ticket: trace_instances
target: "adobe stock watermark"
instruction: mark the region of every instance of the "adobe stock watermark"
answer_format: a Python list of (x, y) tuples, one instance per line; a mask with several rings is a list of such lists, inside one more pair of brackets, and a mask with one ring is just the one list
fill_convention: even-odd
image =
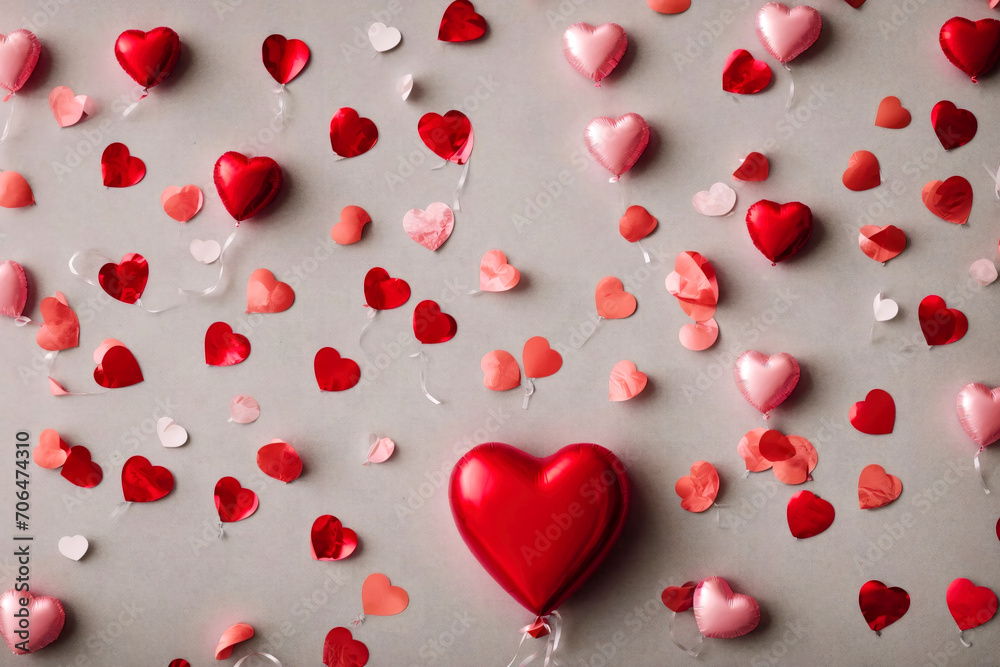
[(146, 609), (139, 606), (134, 600), (130, 602), (123, 602), (120, 606), (121, 610), (115, 616), (96, 632), (87, 636), (85, 643), (88, 651), (77, 653), (69, 662), (59, 663), (75, 667), (97, 667), (108, 664), (107, 658), (101, 657), (126, 631), (130, 627), (145, 614)]
[[(682, 49), (674, 51), (672, 57), (678, 72), (682, 72), (686, 67), (703, 58), (725, 31), (727, 26), (742, 18), (741, 13), (729, 8), (723, 8), (715, 19), (706, 20), (702, 22), (701, 26), (696, 26), (690, 31)], [(732, 5), (739, 10), (746, 10), (750, 5), (750, 0), (732, 0)]]
[(477, 619), (473, 617), (466, 611), (453, 611), (448, 628), (425, 640), (418, 650), (417, 654), (421, 659), (421, 663), (413, 663), (410, 667), (416, 667), (417, 664), (429, 665), (440, 664), (448, 664), (444, 662), (439, 663), (451, 650), (455, 644), (471, 627), (477, 623)]
[(791, 648), (799, 644), (811, 628), (802, 618), (791, 621), (786, 621), (783, 632), (780, 628), (769, 632), (782, 631), (781, 638), (772, 642), (766, 650), (762, 652), (755, 653), (750, 662), (750, 667), (770, 667), (781, 664), (786, 658)]
[[(524, 205), (520, 211), (511, 214), (511, 221), (518, 233), (524, 233), (542, 214), (553, 206), (555, 201), (559, 199), (569, 186), (575, 184), (576, 180), (574, 173), (578, 174), (587, 169), (589, 163), (587, 154), (581, 150), (575, 150), (570, 157), (571, 168), (563, 168), (555, 176), (541, 180), (541, 186), (535, 193), (524, 198)], [(617, 183), (615, 187), (623, 187)]]
[(36, 34), (42, 28), (48, 24), (55, 16), (59, 14), (62, 8), (74, 4), (76, 4), (77, 0), (40, 0), (36, 4), (39, 10), (32, 13), (30, 17), (26, 16), (22, 16), (20, 22), (20, 27)]
[(609, 667), (621, 664), (619, 652), (633, 641), (650, 623), (660, 622), (667, 610), (663, 604), (659, 592), (671, 584), (660, 579), (654, 586), (657, 594), (636, 605), (622, 616), (620, 625), (608, 638), (593, 642), (594, 649), (591, 654), (572, 663), (575, 667)]
[[(894, 5), (890, 13), (889, 19), (879, 19), (877, 26), (883, 38), (887, 40), (892, 34), (897, 32), (907, 24), (910, 19), (918, 10), (929, 2), (929, 0), (904, 0)], [(911, 33), (904, 33), (906, 37)]]

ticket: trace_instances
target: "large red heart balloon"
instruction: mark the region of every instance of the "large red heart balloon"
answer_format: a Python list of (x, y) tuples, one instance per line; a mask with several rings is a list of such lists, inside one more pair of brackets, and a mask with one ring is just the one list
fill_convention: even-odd
[(572, 444), (545, 458), (538, 459), (505, 443), (485, 443), (474, 448), (455, 465), (450, 481), (449, 496), (455, 524), (471, 552), (499, 585), (532, 613), (543, 616), (558, 608), (594, 573), (620, 536), (628, 513), (630, 499), (629, 482), (624, 466), (609, 450), (594, 444)]
[(359, 366), (354, 360), (342, 357), (336, 349), (329, 347), (324, 347), (317, 352), (314, 359), (314, 372), (319, 388), (323, 391), (344, 391), (357, 385), (361, 377), (361, 371)]
[(347, 628), (341, 627), (334, 627), (327, 635), (324, 642), (323, 657), (323, 667), (364, 667), (369, 662), (369, 651), (365, 644), (355, 639)]
[(963, 338), (968, 329), (968, 321), (964, 313), (960, 310), (947, 308), (946, 302), (938, 295), (929, 295), (922, 300), (918, 308), (918, 316), (923, 334), (928, 345), (933, 346), (953, 343)]
[(216, 509), (222, 522), (235, 522), (249, 517), (257, 510), (259, 503), (258, 497), (252, 490), (242, 487), (237, 479), (228, 476), (220, 479), (215, 486), (214, 495)]
[(467, 161), (472, 150), (474, 139), (471, 123), (466, 115), (460, 111), (451, 110), (442, 116), (436, 113), (428, 113), (422, 116), (418, 122), (418, 134), (427, 147), (438, 156), (446, 160), (454, 162), (460, 165)]
[(787, 507), (787, 521), (792, 535), (798, 539), (806, 539), (820, 534), (831, 526), (835, 517), (835, 511), (832, 504), (809, 491), (799, 491), (790, 498)]
[(897, 587), (888, 588), (881, 581), (870, 580), (861, 587), (859, 595), (859, 605), (865, 619), (871, 629), (879, 633), (883, 629), (900, 619), (907, 611), (910, 605), (910, 599), (908, 594), (904, 589)]
[(945, 100), (939, 102), (932, 108), (931, 117), (932, 126), (944, 149), (949, 150), (962, 146), (970, 142), (977, 133), (978, 121), (973, 113), (965, 109), (959, 109), (953, 102)]
[(215, 164), (214, 173), (214, 181), (218, 192), (228, 212), (238, 223), (256, 215), (276, 197), (280, 191), (283, 181), (282, 169), (274, 160), (268, 157), (255, 157), (250, 159), (239, 153), (231, 151), (221, 156)]
[(358, 541), (356, 532), (343, 526), (341, 521), (332, 515), (322, 515), (314, 521), (311, 531), (311, 551), (313, 559), (323, 561), (337, 561), (348, 557), (355, 551)]
[(93, 462), (89, 450), (85, 447), (80, 445), (71, 447), (59, 474), (75, 485), (84, 488), (91, 488), (99, 484), (103, 478), (103, 471), (98, 464)]
[[(14, 655), (26, 655), (46, 647), (58, 638), (65, 624), (65, 609), (58, 598), (47, 596), (33, 596), (30, 591), (12, 588), (0, 594), (0, 633)], [(28, 622), (27, 629), (22, 623)]]
[(422, 343), (427, 344), (443, 343), (453, 338), (457, 331), (457, 323), (453, 317), (441, 311), (440, 306), (432, 300), (423, 300), (416, 306), (413, 316), (413, 329), (415, 337)]
[(992, 69), (1000, 56), (1000, 21), (993, 19), (983, 19), (976, 22), (960, 17), (954, 17), (945, 22), (940, 31), (939, 38), (942, 50), (950, 62), (971, 77), (973, 82), (978, 82), (978, 77)]
[(990, 620), (996, 614), (998, 607), (998, 600), (996, 595), (990, 588), (977, 586), (967, 579), (959, 578), (951, 582), (946, 593), (946, 599), (949, 610), (961, 631), (968, 630), (979, 626)]
[(365, 276), (363, 289), (367, 305), (376, 310), (384, 310), (396, 308), (406, 303), (410, 296), (411, 291), (407, 282), (398, 278), (391, 278), (386, 270), (380, 267), (373, 267)]
[(133, 385), (143, 381), (143, 376), (137, 361), (131, 351), (123, 345), (114, 345), (108, 349), (95, 369), (94, 374), (95, 381), (101, 386), (107, 388), (121, 388)]
[(275, 81), (282, 85), (286, 84), (296, 77), (306, 65), (310, 56), (310, 50), (305, 43), (297, 39), (286, 39), (283, 35), (273, 34), (264, 39), (262, 46), (262, 61), (267, 71)]
[(859, 401), (852, 406), (849, 413), (849, 421), (858, 431), (868, 434), (887, 434), (892, 432), (894, 425), (896, 409), (892, 396), (887, 392), (881, 389), (872, 389), (863, 401)]
[(120, 188), (129, 187), (138, 183), (144, 178), (146, 171), (144, 162), (140, 159), (131, 155), (127, 146), (119, 142), (115, 142), (108, 145), (102, 154), (101, 161), (102, 179), (104, 186)]
[(722, 86), (724, 91), (736, 94), (755, 94), (765, 89), (769, 84), (772, 78), (772, 72), (769, 66), (763, 61), (754, 59), (750, 52), (744, 49), (737, 49), (731, 53), (724, 66), (722, 77)]
[(148, 32), (137, 30), (128, 30), (120, 34), (115, 44), (115, 55), (120, 65), (128, 75), (144, 88), (150, 88), (159, 84), (172, 73), (179, 59), (181, 48), (179, 37), (175, 31), (166, 27), (158, 27)]
[(248, 339), (243, 335), (234, 333), (231, 327), (223, 322), (215, 322), (207, 330), (205, 340), (205, 357), (207, 365), (216, 366), (226, 366), (238, 364), (244, 361), (250, 353), (251, 347)]
[(438, 40), (449, 42), (463, 42), (477, 39), (485, 34), (487, 26), (485, 18), (475, 12), (473, 3), (468, 0), (455, 0), (446, 9), (441, 21), (439, 28)]
[(132, 456), (124, 463), (121, 479), (124, 499), (128, 502), (150, 502), (163, 498), (173, 489), (174, 479), (169, 470), (161, 466), (154, 466), (143, 456)]
[(345, 107), (338, 110), (331, 119), (330, 130), (330, 139), (333, 152), (339, 157), (346, 158), (358, 156), (365, 153), (375, 145), (378, 139), (378, 131), (373, 121), (367, 118), (362, 118), (353, 108)]
[(761, 200), (752, 205), (747, 212), (746, 219), (747, 227), (752, 241), (761, 253), (775, 264), (797, 253), (807, 242), (812, 232), (813, 222), (810, 207), (798, 202), (780, 204), (767, 200)]
[(118, 264), (110, 263), (104, 264), (99, 271), (98, 280), (102, 289), (112, 297), (127, 304), (134, 304), (140, 299), (148, 279), (148, 265), (143, 256), (137, 253), (127, 253)]

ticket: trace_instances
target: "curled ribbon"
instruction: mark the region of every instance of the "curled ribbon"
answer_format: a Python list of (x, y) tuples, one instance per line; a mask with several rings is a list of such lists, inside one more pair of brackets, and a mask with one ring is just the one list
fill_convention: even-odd
[(426, 381), (428, 361), (428, 357), (422, 348), (421, 348), (420, 352), (410, 355), (411, 358), (419, 358), (420, 366), (419, 375), (421, 390), (425, 397), (435, 405), (440, 405), (442, 402), (430, 394), (427, 388)]
[(674, 621), (677, 615), (678, 614), (673, 611), (668, 623), (669, 627), (669, 635), (672, 642), (679, 648), (692, 657), (698, 657), (704, 640), (704, 636), (701, 636), (696, 644), (692, 647), (688, 647), (681, 643), (676, 637), (674, 631)]
[(199, 297), (206, 296), (214, 292), (219, 286), (223, 277), (225, 265), (224, 258), (226, 251), (233, 242), (239, 229), (239, 223), (237, 223), (235, 228), (226, 240), (221, 249), (219, 257), (220, 271), (215, 283), (209, 287), (202, 290), (191, 290), (179, 289), (180, 293), (190, 297)]
[(281, 667), (281, 662), (274, 656), (268, 653), (262, 652), (252, 652), (242, 657), (242, 658), (232, 666), (234, 667), (239, 667), (247, 660), (255, 656), (260, 656), (268, 660), (279, 667)]
[(122, 117), (127, 117), (138, 105), (141, 101), (147, 97), (149, 93), (148, 88), (143, 88), (141, 96), (134, 102), (125, 109), (122, 113)]
[(534, 392), (534, 384), (532, 378), (526, 378), (526, 386), (524, 399), (523, 404), (523, 409), (527, 410), (529, 405), (530, 399)]
[[(77, 259), (83, 256), (90, 255), (100, 258), (105, 263), (116, 263), (112, 259), (94, 250), (79, 250), (74, 253), (69, 260), (68, 264), (70, 272), (79, 279), (93, 286), (101, 287), (99, 282), (89, 278), (82, 272), (76, 268), (75, 263)], [(141, 298), (136, 300), (135, 304), (147, 312), (154, 314), (164, 312), (180, 306), (180, 303), (169, 306), (159, 309), (150, 309), (143, 304)], [(180, 291), (184, 294), (184, 289)]]
[(0, 144), (7, 138), (12, 123), (15, 93), (10, 93), (3, 101), (10, 99), (10, 104), (8, 116), (2, 134), (0, 134)]
[(365, 304), (364, 308), (368, 309), (367, 316), (367, 322), (363, 327), (359, 334), (359, 347), (360, 347), (365, 333), (373, 323), (379, 311), (366, 304)]
[[(537, 617), (533, 623), (525, 626), (519, 630), (522, 636), (514, 656), (506, 667), (512, 667), (516, 664), (520, 667), (527, 665), (540, 657), (544, 653), (543, 667), (554, 666), (560, 664), (553, 657), (555, 651), (558, 647), (561, 636), (562, 618), (558, 611), (552, 611), (549, 615)], [(546, 638), (545, 646), (540, 648), (519, 662), (517, 655), (526, 640), (529, 636), (535, 639)]]
[(990, 494), (991, 492), (986, 481), (981, 467), (979, 458), (981, 453), (985, 450), (985, 446), (981, 446), (980, 450), (974, 455), (974, 467), (980, 479), (985, 494)]

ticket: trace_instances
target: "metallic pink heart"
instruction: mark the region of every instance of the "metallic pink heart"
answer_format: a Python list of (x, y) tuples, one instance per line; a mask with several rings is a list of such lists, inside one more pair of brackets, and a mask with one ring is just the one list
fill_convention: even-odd
[(735, 363), (734, 372), (737, 385), (747, 401), (767, 417), (769, 412), (783, 402), (792, 392), (800, 379), (800, 368), (795, 358), (787, 353), (777, 353), (769, 357), (757, 351), (750, 350), (741, 354)]
[(755, 629), (759, 625), (761, 613), (759, 605), (755, 599), (747, 595), (735, 593), (726, 581), (720, 577), (709, 577), (699, 583), (695, 590), (693, 598), (693, 609), (699, 631), (707, 638), (733, 638), (745, 635)]
[(956, 407), (959, 418), (964, 429), (971, 439), (982, 448), (1000, 440), (1000, 387), (992, 389), (980, 383), (970, 383), (961, 389), (957, 397)]
[(615, 119), (604, 117), (594, 118), (586, 127), (584, 138), (587, 148), (598, 162), (612, 173), (615, 182), (621, 175), (633, 167), (648, 145), (650, 130), (645, 120), (639, 114), (627, 113)]
[[(57, 598), (48, 596), (33, 596), (30, 592), (11, 589), (0, 594), (0, 633), (10, 649), (16, 655), (23, 655), (35, 652), (49, 645), (59, 637), (65, 623), (65, 611), (62, 604)], [(27, 618), (28, 628), (22, 627), (20, 622)]]
[(822, 19), (818, 11), (811, 7), (803, 5), (790, 9), (785, 5), (777, 2), (769, 2), (760, 9), (756, 18), (756, 32), (761, 42), (771, 55), (783, 64), (787, 64), (815, 43), (820, 35), (822, 24)]
[(601, 80), (611, 73), (620, 61), (626, 50), (628, 41), (624, 28), (614, 23), (605, 23), (596, 27), (586, 23), (581, 22), (571, 25), (563, 34), (563, 48), (565, 57), (573, 68), (599, 85)]
[(9, 260), (0, 261), (0, 315), (13, 318), (20, 317), (25, 307), (27, 296), (27, 280), (25, 272), (22, 266), (16, 262)]

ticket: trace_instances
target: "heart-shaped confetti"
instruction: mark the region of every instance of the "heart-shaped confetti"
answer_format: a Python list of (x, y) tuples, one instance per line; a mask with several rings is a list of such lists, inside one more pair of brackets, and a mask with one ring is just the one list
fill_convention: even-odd
[(637, 305), (635, 297), (631, 294), (625, 291), (622, 282), (614, 276), (608, 276), (600, 279), (595, 292), (595, 299), (597, 312), (600, 317), (607, 319), (620, 319), (628, 317), (635, 312)]
[(25, 178), (19, 173), (15, 171), (4, 171), (0, 173), (0, 207), (9, 208), (20, 208), (34, 204), (33, 193), (30, 186)]
[(887, 474), (883, 467), (876, 464), (870, 464), (863, 469), (859, 477), (858, 485), (859, 505), (861, 509), (873, 509), (887, 505), (897, 499), (902, 491), (901, 481), (895, 476)]
[(757, 442), (757, 447), (759, 454), (772, 463), (786, 461), (794, 457), (797, 451), (789, 438), (779, 431), (773, 430), (768, 430), (761, 434)]
[(56, 292), (54, 297), (45, 297), (40, 304), (40, 311), (43, 318), (43, 323), (36, 334), (36, 342), (42, 349), (50, 351), (58, 351), (78, 346), (80, 329), (79, 320), (76, 314), (68, 305), (65, 295), (60, 292)]
[(244, 394), (240, 394), (233, 397), (230, 404), (230, 421), (241, 424), (248, 424), (254, 422), (260, 416), (261, 412), (259, 404), (253, 397)]
[(272, 272), (262, 268), (254, 271), (248, 280), (247, 289), (247, 313), (278, 313), (289, 309), (295, 300), (295, 294), (290, 285), (276, 280)]
[(331, 515), (322, 515), (314, 521), (311, 531), (311, 551), (313, 559), (323, 561), (338, 561), (346, 558), (354, 552), (358, 543), (358, 539), (354, 530), (344, 527), (339, 519)]
[(110, 347), (102, 356), (94, 371), (94, 379), (101, 386), (107, 388), (123, 388), (142, 382), (144, 378), (137, 361), (131, 351), (119, 343)]
[(646, 237), (654, 231), (658, 224), (658, 220), (647, 211), (644, 207), (637, 205), (633, 205), (628, 207), (622, 216), (619, 221), (619, 232), (621, 236), (631, 243), (635, 243)]
[(304, 68), (308, 62), (310, 55), (309, 47), (302, 41), (297, 39), (286, 39), (283, 35), (273, 34), (264, 39), (262, 46), (262, 61), (267, 71), (277, 83), (284, 85), (294, 79)]
[(144, 257), (137, 253), (129, 253), (124, 255), (120, 263), (116, 264), (110, 262), (103, 265), (99, 271), (98, 280), (103, 290), (113, 298), (127, 304), (134, 304), (140, 299), (148, 280), (148, 265)]
[(960, 340), (966, 333), (968, 329), (968, 321), (964, 313), (960, 310), (947, 308), (946, 302), (938, 295), (929, 295), (922, 300), (918, 309), (918, 316), (923, 334), (928, 345), (932, 346), (950, 344)]
[(446, 9), (439, 26), (438, 41), (461, 42), (471, 41), (482, 37), (485, 33), (487, 26), (485, 18), (475, 12), (473, 3), (468, 0), (454, 0)]
[(370, 216), (362, 207), (350, 205), (342, 208), (339, 221), (331, 229), (331, 237), (338, 245), (347, 245), (355, 243), (361, 240), (364, 227), (372, 221)]
[(38, 444), (32, 452), (32, 459), (39, 467), (47, 469), (58, 469), (65, 463), (70, 449), (69, 445), (63, 441), (58, 432), (53, 429), (45, 429), (39, 435)]
[(970, 630), (987, 622), (996, 614), (998, 607), (998, 600), (996, 594), (989, 588), (976, 585), (968, 579), (958, 578), (951, 582), (946, 593), (946, 600), (949, 611), (953, 617), (960, 631)]
[(323, 667), (365, 667), (369, 659), (369, 652), (367, 646), (360, 641), (355, 639), (347, 628), (341, 627), (334, 627), (327, 635), (324, 642), (323, 657)]
[(414, 84), (413, 76), (410, 73), (402, 76), (396, 81), (395, 88), (403, 101), (407, 100), (413, 90)]
[(73, 536), (65, 536), (59, 539), (57, 544), (59, 552), (64, 556), (74, 561), (79, 561), (86, 553), (89, 547), (89, 543), (86, 537), (79, 535)]
[(714, 318), (700, 322), (689, 323), (682, 326), (678, 335), (679, 340), (683, 347), (692, 351), (703, 351), (713, 346), (717, 340), (719, 335), (719, 328), (718, 324)]
[(84, 95), (76, 95), (68, 86), (57, 86), (49, 93), (49, 104), (55, 120), (60, 127), (69, 127), (81, 121), (85, 115), (92, 113), (93, 103), (89, 97)]
[(220, 638), (215, 651), (215, 656), (216, 660), (223, 660), (230, 657), (236, 645), (253, 637), (255, 633), (253, 627), (245, 623), (238, 623), (227, 628)]
[(396, 308), (406, 304), (412, 292), (407, 282), (399, 278), (391, 278), (387, 271), (380, 267), (374, 267), (367, 272), (364, 282), (364, 293), (367, 305), (376, 310), (384, 310)]
[(692, 251), (686, 251), (678, 254), (675, 260), (674, 271), (667, 275), (665, 282), (666, 290), (677, 299), (683, 311), (697, 322), (704, 322), (714, 317), (719, 298), (719, 289), (715, 269), (708, 260), (699, 253)]
[(647, 0), (647, 4), (649, 8), (659, 13), (666, 14), (675, 14), (682, 13), (690, 8), (691, 0)]
[(209, 240), (193, 239), (189, 245), (189, 251), (193, 258), (199, 262), (208, 265), (218, 260), (221, 255), (222, 249), (219, 243), (214, 240)]
[(26, 273), (21, 265), (11, 260), (0, 261), (0, 314), (7, 317), (14, 318), (20, 317), (26, 305), (28, 288)]
[(491, 250), (484, 255), (480, 264), (480, 291), (500, 292), (509, 290), (516, 286), (520, 279), (520, 272), (513, 266), (509, 264), (506, 256), (501, 250)]
[(140, 182), (146, 174), (146, 168), (144, 162), (140, 159), (131, 155), (127, 146), (118, 141), (107, 146), (101, 157), (102, 183), (107, 187), (123, 188), (132, 186)]
[(444, 159), (460, 165), (465, 164), (468, 160), (473, 148), (474, 138), (471, 122), (465, 114), (457, 110), (451, 110), (442, 115), (435, 113), (427, 113), (418, 120), (418, 134), (426, 146), (435, 154)]
[(772, 72), (769, 66), (763, 61), (754, 59), (750, 52), (744, 49), (736, 49), (729, 56), (724, 66), (722, 76), (722, 87), (724, 91), (736, 94), (755, 94), (765, 89), (770, 84), (772, 77)]
[(697, 461), (690, 467), (690, 475), (681, 477), (675, 484), (675, 492), (681, 499), (681, 507), (689, 512), (699, 513), (708, 509), (714, 504), (720, 488), (720, 481), (718, 473), (712, 464), (704, 461)]
[(551, 348), (548, 340), (540, 336), (536, 336), (527, 340), (522, 351), (522, 363), (524, 367), (525, 376), (534, 379), (544, 378), (552, 375), (560, 370), (563, 362), (561, 355)]
[(345, 107), (338, 110), (331, 119), (330, 130), (330, 139), (333, 152), (341, 158), (347, 158), (359, 156), (369, 151), (378, 142), (378, 129), (370, 119), (361, 117), (353, 108)]
[(881, 184), (880, 166), (876, 157), (872, 152), (862, 150), (852, 154), (849, 160), (848, 166), (843, 174), (842, 179), (844, 186), (853, 191), (865, 191), (876, 187)]
[(981, 286), (987, 286), (998, 279), (998, 272), (995, 263), (988, 259), (980, 259), (973, 262), (970, 266), (969, 272), (971, 277)]
[(367, 576), (362, 586), (362, 600), (364, 615), (389, 616), (398, 614), (405, 610), (409, 602), (408, 594), (403, 588), (391, 585), (388, 577), (380, 572)]
[(805, 438), (797, 435), (785, 436), (795, 449), (795, 455), (786, 460), (772, 462), (772, 470), (776, 479), (787, 485), (796, 485), (804, 483), (810, 480), (810, 474), (818, 464), (818, 454), (811, 442)]
[(100, 466), (92, 460), (90, 452), (86, 447), (78, 445), (71, 447), (63, 464), (60, 475), (75, 485), (84, 488), (92, 488), (98, 485), (103, 479), (103, 472)]
[(877, 322), (882, 322), (892, 320), (898, 313), (898, 304), (892, 299), (882, 298), (881, 292), (876, 295), (873, 304), (873, 311), (874, 317)]
[(738, 445), (738, 453), (744, 459), (745, 467), (748, 472), (761, 472), (772, 468), (772, 462), (762, 455), (759, 449), (760, 438), (769, 430), (762, 427), (758, 427), (746, 433), (741, 439)]
[(951, 150), (969, 143), (977, 133), (978, 123), (974, 114), (967, 110), (958, 108), (953, 102), (947, 100), (938, 102), (932, 109), (931, 116), (931, 122), (936, 135), (945, 150)]
[(971, 184), (964, 178), (960, 176), (953, 176), (942, 182), (937, 180), (928, 182), (922, 190), (922, 199), (927, 209), (943, 220), (956, 224), (965, 224), (968, 220), (972, 209), (973, 195)]
[(419, 244), (433, 251), (437, 249), (449, 238), (454, 228), (454, 214), (451, 208), (442, 202), (436, 202), (429, 205), (426, 210), (418, 209), (411, 209), (404, 216), (402, 225), (405, 231), (410, 238)]
[(503, 350), (495, 350), (485, 354), (481, 362), (481, 367), (484, 374), (483, 383), (487, 389), (495, 391), (504, 391), (518, 387), (520, 383), (520, 369), (516, 359), (509, 353)]
[(792, 535), (798, 539), (805, 539), (821, 534), (831, 526), (835, 517), (835, 510), (830, 503), (809, 491), (802, 490), (793, 495), (789, 501), (787, 508), (787, 521)]
[(897, 587), (889, 588), (880, 581), (870, 580), (861, 587), (859, 594), (859, 605), (865, 620), (873, 631), (879, 632), (886, 627), (896, 622), (905, 615), (910, 605), (910, 597), (904, 589)]
[(243, 335), (234, 333), (231, 327), (224, 322), (215, 322), (208, 328), (205, 338), (205, 356), (206, 364), (213, 366), (228, 366), (241, 363), (249, 356), (251, 349), (249, 340)]
[(665, 588), (661, 594), (661, 600), (665, 606), (675, 613), (681, 613), (692, 608), (694, 592), (697, 586), (696, 582), (689, 581), (680, 586), (672, 586)]
[(354, 360), (342, 357), (336, 349), (329, 347), (324, 347), (317, 352), (314, 359), (314, 372), (319, 388), (323, 391), (344, 391), (353, 387), (360, 381), (361, 375), (360, 367)]
[(753, 182), (759, 182), (766, 181), (769, 175), (769, 160), (764, 154), (757, 152), (750, 152), (742, 161), (739, 168), (734, 171), (731, 178), (736, 181)]
[(714, 217), (725, 216), (732, 211), (736, 203), (736, 192), (729, 186), (721, 182), (713, 184), (708, 191), (700, 191), (692, 198), (692, 205), (695, 210), (705, 216)]
[(301, 474), (303, 467), (302, 460), (293, 446), (279, 439), (273, 439), (270, 443), (260, 448), (257, 453), (256, 460), (258, 468), (265, 474), (284, 483), (288, 483), (298, 478)]
[(369, 40), (373, 48), (378, 52), (383, 52), (388, 51), (396, 47), (400, 42), (402, 37), (400, 31), (394, 27), (387, 27), (383, 22), (376, 22), (369, 26), (367, 33)]
[(163, 416), (158, 419), (156, 426), (156, 432), (162, 446), (169, 448), (175, 448), (183, 445), (187, 442), (189, 435), (185, 428), (177, 424), (170, 416)]
[(865, 255), (878, 262), (884, 263), (900, 254), (906, 248), (906, 237), (904, 232), (899, 228), (893, 225), (888, 225), (881, 227), (874, 225), (861, 226), (858, 240), (860, 248)]
[(618, 402), (628, 400), (638, 395), (645, 389), (648, 379), (646, 374), (639, 371), (633, 362), (627, 360), (623, 360), (616, 363), (611, 371), (609, 383), (609, 401)]
[(161, 194), (161, 204), (164, 212), (173, 219), (183, 223), (189, 221), (202, 209), (204, 202), (204, 193), (197, 185), (186, 185), (182, 186), (168, 186)]
[(121, 479), (124, 498), (126, 502), (153, 502), (166, 496), (173, 489), (174, 483), (173, 475), (165, 467), (152, 465), (145, 457), (136, 455), (129, 458), (125, 463), (122, 469)]
[(881, 389), (871, 389), (863, 401), (859, 401), (852, 406), (849, 413), (849, 420), (853, 427), (863, 433), (875, 435), (880, 434), (888, 434), (893, 431), (896, 411), (894, 400), (889, 393)]
[(237, 479), (230, 477), (223, 477), (217, 482), (214, 492), (215, 505), (221, 522), (235, 522), (248, 518), (257, 510), (259, 503), (258, 497), (252, 490), (242, 487)]
[(436, 344), (445, 342), (452, 339), (457, 331), (457, 323), (452, 316), (442, 312), (439, 305), (431, 300), (424, 300), (417, 304), (414, 310), (413, 319), (413, 331), (417, 340), (424, 344)]
[(907, 109), (903, 107), (898, 97), (892, 96), (887, 96), (880, 103), (876, 114), (875, 125), (879, 127), (890, 129), (901, 129), (906, 127), (912, 122), (911, 114)]
[(374, 440), (367, 451), (365, 466), (370, 463), (378, 464), (386, 461), (393, 455), (396, 445), (392, 439), (385, 437), (377, 437), (373, 435), (372, 438)]

